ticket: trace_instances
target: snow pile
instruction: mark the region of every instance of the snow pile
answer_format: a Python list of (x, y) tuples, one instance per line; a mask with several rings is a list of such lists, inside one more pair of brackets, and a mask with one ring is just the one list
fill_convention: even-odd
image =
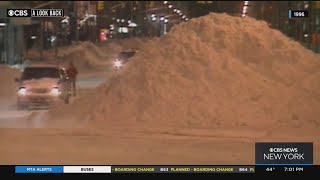
[[(59, 64), (64, 66), (68, 65), (70, 61), (73, 61), (79, 70), (84, 71), (89, 70), (106, 69), (107, 67), (111, 67), (113, 60), (118, 57), (118, 52), (130, 50), (133, 48), (137, 50), (146, 41), (135, 38), (131, 38), (133, 39), (128, 39), (112, 41), (108, 41), (100, 46), (98, 46), (88, 41), (76, 43), (72, 45), (58, 48), (58, 56), (56, 57), (54, 48), (44, 52), (44, 58), (48, 63)], [(35, 63), (38, 58), (39, 59), (40, 55), (39, 51), (31, 50), (28, 53), (27, 58), (32, 59)]]
[(113, 44), (120, 45), (118, 46), (122, 47), (122, 51), (126, 51), (132, 49), (132, 48), (137, 49), (139, 50), (144, 44), (150, 40), (149, 38), (142, 38), (144, 39), (136, 38), (131, 38), (129, 39), (119, 40), (114, 42)]
[(89, 51), (96, 54), (97, 56), (101, 57), (105, 57), (105, 55), (101, 50), (101, 49), (91, 42), (87, 41), (83, 42), (82, 42), (74, 44), (70, 46), (67, 46), (60, 50), (59, 52), (59, 56), (65, 56), (71, 54), (75, 52), (84, 51)]
[(130, 39), (115, 40), (103, 42), (101, 45), (101, 49), (107, 54), (112, 55), (109, 57), (116, 58), (118, 53), (122, 51), (127, 51), (136, 50), (140, 51), (142, 50), (141, 47), (147, 42), (151, 40), (148, 38), (141, 39), (137, 38), (128, 38)]
[(54, 60), (56, 60), (61, 64), (66, 66), (72, 60), (78, 68), (82, 71), (88, 70), (92, 70), (102, 68), (111, 67), (113, 60), (118, 57), (118, 52), (130, 50), (133, 48), (138, 49), (144, 41), (134, 38), (128, 39), (112, 42), (108, 42), (104, 45), (99, 47), (90, 42), (84, 42), (68, 47), (59, 53), (58, 58)]
[[(54, 49), (50, 49), (50, 50), (44, 52), (44, 58), (47, 63), (55, 64), (59, 64), (63, 66), (67, 66), (71, 60), (72, 61), (73, 61), (77, 68), (82, 72), (88, 70), (94, 70), (108, 66), (111, 63), (108, 60), (107, 55), (98, 47), (92, 43), (90, 42), (79, 42), (81, 43), (74, 44), (70, 46), (63, 47), (59, 47), (58, 50), (58, 55), (56, 58)], [(32, 61), (35, 63), (38, 61)]]
[(105, 59), (103, 59), (96, 54), (90, 50), (79, 49), (79, 50), (74, 51), (69, 54), (66, 54), (55, 59), (54, 61), (57, 61), (60, 65), (67, 66), (71, 60), (72, 61), (73, 61), (76, 67), (81, 71), (88, 70), (96, 69), (104, 65), (108, 65), (108, 61), (102, 61)]
[(212, 13), (207, 16), (201, 17), (179, 25), (172, 29), (168, 35), (148, 42), (142, 47), (144, 51), (135, 55), (125, 68), (87, 96), (76, 100), (74, 104), (58, 106), (52, 109), (48, 114), (50, 119), (67, 119), (72, 118), (91, 122), (93, 125), (109, 127), (115, 125), (134, 125), (184, 127), (206, 127), (217, 128), (240, 127), (260, 128), (265, 130), (286, 127), (315, 127), (320, 126), (320, 96), (318, 92), (320, 77), (318, 71), (320, 63), (319, 57), (296, 42), (288, 38), (276, 30), (270, 29), (265, 22), (257, 21), (251, 18), (234, 17), (224, 14), (218, 14)]
[(19, 69), (15, 69), (11, 68), (8, 66), (4, 65), (0, 65), (0, 80), (1, 84), (0, 93), (0, 97), (8, 97), (15, 96), (17, 92), (17, 83), (13, 80), (16, 78), (20, 78), (21, 74), (21, 72)]
[(65, 66), (71, 61), (73, 61), (76, 66), (81, 70), (87, 70), (94, 69), (102, 65), (106, 64), (105, 59), (106, 56), (104, 56), (103, 52), (99, 50), (97, 46), (90, 42), (83, 42), (67, 47), (59, 52), (58, 58), (56, 60), (61, 64)]

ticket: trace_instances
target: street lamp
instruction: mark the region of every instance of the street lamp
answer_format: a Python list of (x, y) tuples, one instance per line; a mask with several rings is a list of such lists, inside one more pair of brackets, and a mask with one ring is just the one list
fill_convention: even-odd
[(242, 13), (245, 14), (247, 13), (246, 9), (243, 9)]
[(246, 16), (248, 7), (249, 5), (249, 1), (244, 1), (244, 3), (242, 11), (242, 15), (240, 16), (245, 17)]
[(171, 9), (173, 6), (174, 5), (170, 5), (167, 7)]
[(167, 33), (167, 25), (169, 21), (169, 19), (165, 18), (164, 17), (163, 31), (165, 36)]
[(163, 4), (167, 4), (168, 2), (169, 1), (164, 1)]

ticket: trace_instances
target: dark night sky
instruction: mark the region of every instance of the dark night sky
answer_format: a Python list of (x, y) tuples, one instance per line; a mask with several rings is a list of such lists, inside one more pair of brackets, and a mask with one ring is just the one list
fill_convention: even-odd
[(196, 1), (193, 1), (189, 2), (189, 9), (191, 14), (189, 15), (192, 17), (196, 17), (205, 15), (211, 12), (218, 12), (222, 13), (224, 12), (232, 14), (239, 14), (239, 17), (241, 14), (243, 2), (244, 1), (214, 1), (214, 3), (212, 4), (207, 4), (205, 5), (201, 4), (197, 4)]

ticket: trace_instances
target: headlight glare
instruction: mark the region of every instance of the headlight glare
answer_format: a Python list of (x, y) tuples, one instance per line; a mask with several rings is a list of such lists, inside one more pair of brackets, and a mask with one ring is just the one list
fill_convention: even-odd
[(22, 96), (26, 95), (26, 88), (24, 87), (20, 87), (18, 91), (19, 96), (20, 95), (24, 95)]
[(62, 92), (59, 90), (60, 89), (56, 87), (51, 90), (51, 94), (55, 96), (57, 96)]

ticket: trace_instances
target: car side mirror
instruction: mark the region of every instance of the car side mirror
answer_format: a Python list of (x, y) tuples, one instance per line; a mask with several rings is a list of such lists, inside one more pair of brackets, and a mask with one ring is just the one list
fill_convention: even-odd
[(19, 78), (15, 78), (14, 81), (16, 82), (20, 82), (20, 79)]

